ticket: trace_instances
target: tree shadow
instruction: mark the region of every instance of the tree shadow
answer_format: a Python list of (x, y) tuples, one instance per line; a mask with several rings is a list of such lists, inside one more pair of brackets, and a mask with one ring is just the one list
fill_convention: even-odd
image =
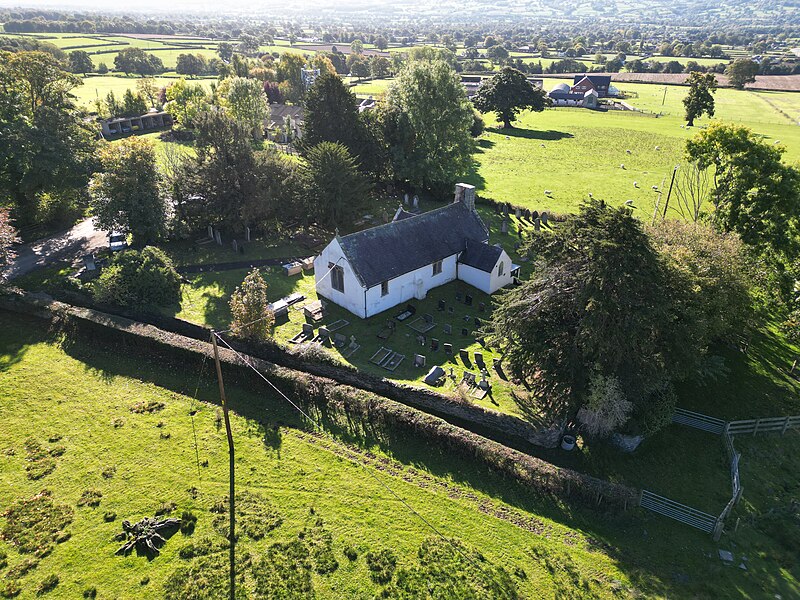
[(53, 343), (58, 341), (59, 333), (57, 328), (52, 328), (41, 327), (44, 321), (16, 313), (0, 311), (0, 373), (8, 370), (22, 360), (31, 347), (39, 343), (48, 342)]
[(571, 133), (552, 130), (543, 131), (543, 130), (522, 129), (518, 128), (505, 128), (493, 127), (486, 130), (499, 135), (537, 140), (550, 141), (555, 141), (575, 137)]

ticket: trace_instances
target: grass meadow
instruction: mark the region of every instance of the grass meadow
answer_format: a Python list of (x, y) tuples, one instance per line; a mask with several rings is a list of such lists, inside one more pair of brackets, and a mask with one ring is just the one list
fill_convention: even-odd
[[(766, 537), (745, 523), (734, 538), (723, 538), (723, 545), (749, 554), (748, 572), (722, 565), (708, 537), (653, 516), (634, 512), (619, 516), (561, 506), (477, 468), (467, 460), (391, 436), (333, 423), (323, 435), (310, 435), (291, 411), (266, 388), (226, 375), (232, 411), (240, 505), (238, 556), (244, 564), (241, 585), (253, 591), (301, 583), (310, 587), (307, 597), (342, 598), (400, 597), (396, 590), (375, 581), (388, 571), (368, 567), (387, 564), (366, 557), (390, 549), (398, 570), (413, 571), (428, 583), (487, 585), (508, 597), (537, 598), (685, 597), (714, 598), (792, 596), (798, 593), (798, 567)], [(74, 598), (95, 589), (98, 597), (135, 598), (192, 597), (192, 569), (205, 569), (203, 579), (224, 587), (224, 551), (219, 519), (209, 510), (227, 491), (227, 452), (210, 364), (173, 364), (44, 328), (40, 322), (4, 313), (0, 319), (0, 412), (5, 432), (0, 467), (0, 551), (4, 590), (19, 589), (23, 598), (33, 597), (53, 574), (59, 582), (47, 597)], [(188, 512), (197, 521), (192, 533), (175, 533), (152, 562), (141, 556), (114, 557), (121, 519), (135, 520), (161, 509), (181, 519)], [(441, 531), (465, 546), (467, 555), (479, 551), (482, 573), (431, 539), (431, 532), (386, 490), (385, 483)], [(798, 437), (782, 438), (785, 457), (779, 474), (763, 468), (758, 477), (769, 485), (797, 460)], [(28, 510), (38, 510), (39, 525), (23, 536), (17, 526)], [(758, 497), (765, 511), (773, 500)], [(98, 505), (84, 505), (81, 499), (92, 498)], [(434, 553), (420, 555), (423, 545)]]

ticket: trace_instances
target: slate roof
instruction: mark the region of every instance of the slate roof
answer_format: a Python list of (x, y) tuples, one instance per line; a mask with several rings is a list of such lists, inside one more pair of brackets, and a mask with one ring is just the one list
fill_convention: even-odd
[(498, 247), (483, 243), (467, 242), (466, 249), (459, 258), (459, 263), (467, 265), (488, 273), (492, 272), (502, 253), (502, 249)]
[(443, 207), (338, 238), (344, 254), (362, 285), (368, 288), (464, 251), (468, 240), (479, 242), (488, 240), (488, 230), (478, 215), (461, 202), (454, 202)]

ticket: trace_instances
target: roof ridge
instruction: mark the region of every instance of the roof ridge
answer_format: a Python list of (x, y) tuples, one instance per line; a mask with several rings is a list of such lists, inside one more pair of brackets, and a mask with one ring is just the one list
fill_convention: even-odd
[(341, 236), (339, 236), (339, 239), (349, 238), (366, 232), (372, 232), (379, 229), (394, 225), (395, 227), (399, 223), (413, 222), (414, 219), (439, 212), (449, 208), (457, 204), (464, 204), (457, 201), (447, 203), (443, 206), (416, 214), (406, 210), (403, 208), (404, 211), (413, 215), (413, 216), (403, 219), (395, 221), (391, 221), (377, 225)]

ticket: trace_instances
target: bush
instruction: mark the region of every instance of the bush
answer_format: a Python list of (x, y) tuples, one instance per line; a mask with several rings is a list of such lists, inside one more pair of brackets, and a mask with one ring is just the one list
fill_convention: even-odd
[(370, 577), (373, 581), (379, 584), (385, 584), (392, 580), (396, 567), (397, 560), (393, 552), (388, 549), (384, 549), (376, 553), (370, 552), (366, 553), (366, 561)]
[(117, 254), (95, 282), (94, 297), (96, 301), (126, 307), (168, 307), (178, 305), (181, 299), (180, 278), (171, 261), (164, 252), (154, 247), (148, 246), (140, 251), (134, 250), (127, 250)]
[(343, 552), (346, 558), (352, 562), (358, 559), (358, 552), (356, 548), (350, 545), (345, 547)]
[(478, 137), (484, 132), (485, 128), (485, 123), (481, 115), (477, 110), (473, 110), (473, 118), (472, 123), (470, 129), (470, 133), (472, 137)]

